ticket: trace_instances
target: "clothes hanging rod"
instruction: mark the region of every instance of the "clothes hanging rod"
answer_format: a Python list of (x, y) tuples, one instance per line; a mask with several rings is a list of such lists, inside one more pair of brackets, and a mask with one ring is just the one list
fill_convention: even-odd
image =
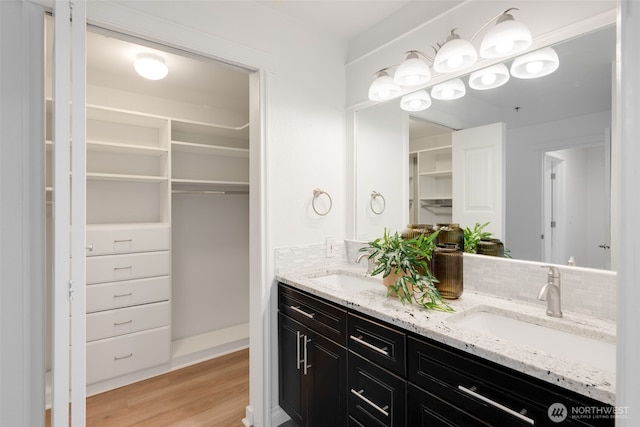
[(172, 194), (189, 194), (212, 195), (246, 195), (250, 193), (247, 191), (232, 191), (210, 190), (172, 190)]

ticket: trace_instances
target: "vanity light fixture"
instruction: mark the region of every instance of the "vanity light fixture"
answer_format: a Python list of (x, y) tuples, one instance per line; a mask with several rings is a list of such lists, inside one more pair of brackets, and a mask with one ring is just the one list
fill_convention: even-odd
[(463, 82), (460, 78), (456, 78), (436, 85), (432, 88), (431, 93), (431, 97), (435, 99), (442, 100), (452, 100), (462, 98), (466, 94), (466, 90), (465, 86)]
[(402, 97), (400, 104), (402, 110), (411, 112), (422, 111), (427, 109), (431, 106), (432, 102), (431, 98), (426, 90), (423, 89), (406, 95)]
[(393, 78), (388, 74), (387, 69), (382, 69), (376, 73), (377, 77), (370, 86), (368, 95), (370, 100), (377, 101), (383, 101), (398, 96), (401, 92), (400, 87), (395, 83)]
[(431, 72), (428, 64), (423, 59), (419, 58), (419, 54), (428, 59), (430, 59), (418, 51), (413, 50), (406, 52), (407, 56), (404, 62), (399, 65), (394, 75), (394, 82), (400, 86), (414, 86), (426, 83), (431, 80)]
[(532, 36), (530, 30), (523, 24), (515, 20), (509, 12), (512, 10), (519, 10), (515, 8), (510, 8), (497, 17), (496, 24), (491, 30), (489, 30), (482, 40), (479, 53), (482, 58), (498, 58), (503, 57), (521, 52), (530, 47), (532, 43)]
[(168, 69), (163, 58), (152, 54), (138, 54), (134, 63), (134, 68), (137, 73), (146, 79), (151, 80), (160, 80), (166, 77), (168, 73)]
[(455, 29), (453, 29), (444, 44), (439, 48), (435, 57), (433, 66), (435, 71), (442, 73), (455, 72), (467, 68), (475, 63), (478, 57), (477, 53), (471, 42), (460, 38), (458, 34), (455, 33)]
[(513, 62), (510, 70), (513, 77), (524, 79), (531, 79), (545, 76), (555, 71), (559, 66), (559, 59), (555, 50), (550, 47), (548, 47), (517, 57)]
[(472, 73), (469, 78), (469, 87), (478, 90), (486, 90), (499, 87), (507, 83), (510, 77), (509, 71), (504, 64), (500, 63), (492, 66)]

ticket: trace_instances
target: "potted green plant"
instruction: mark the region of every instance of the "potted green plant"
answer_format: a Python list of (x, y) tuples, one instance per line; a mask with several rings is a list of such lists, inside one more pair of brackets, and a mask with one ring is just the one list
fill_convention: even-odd
[(374, 260), (375, 268), (370, 275), (374, 276), (382, 274), (383, 282), (388, 289), (387, 296), (396, 296), (403, 304), (415, 302), (424, 307), (430, 309), (449, 312), (454, 310), (443, 301), (441, 296), (434, 284), (437, 280), (430, 271), (429, 264), (435, 246), (436, 232), (428, 236), (423, 234), (413, 238), (405, 239), (396, 232), (392, 235), (385, 229), (382, 237), (374, 240), (359, 250), (369, 252), (368, 258)]
[[(491, 222), (487, 222), (483, 224), (476, 223), (472, 230), (468, 227), (464, 229), (464, 252), (470, 253), (474, 253), (474, 254), (478, 252), (478, 244), (483, 240), (491, 240), (492, 236), (492, 232), (484, 231), (484, 228)], [(506, 248), (504, 248), (504, 257), (511, 258), (509, 250)]]

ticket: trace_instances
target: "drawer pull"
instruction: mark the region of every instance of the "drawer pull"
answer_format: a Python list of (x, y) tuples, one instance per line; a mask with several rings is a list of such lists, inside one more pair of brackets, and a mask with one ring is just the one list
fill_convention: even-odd
[(131, 324), (133, 321), (132, 319), (127, 321), (121, 322), (114, 322), (114, 326), (118, 326), (127, 324)]
[(129, 358), (133, 356), (133, 353), (130, 353), (124, 356), (114, 356), (114, 360), (116, 360), (116, 361), (125, 359)]
[(117, 240), (114, 240), (114, 243), (121, 243), (132, 242), (133, 239), (121, 239)]
[(123, 297), (132, 296), (132, 292), (128, 292), (130, 293), (120, 294), (114, 294), (114, 298), (119, 298)]
[(299, 306), (290, 306), (290, 308), (296, 312), (305, 316), (311, 319), (314, 319), (315, 313), (308, 313), (302, 310), (301, 310)]
[(382, 348), (376, 347), (376, 346), (365, 341), (362, 336), (357, 337), (351, 334), (350, 338), (354, 341), (362, 345), (386, 356), (389, 356), (389, 351), (388, 353), (387, 347)]
[(296, 349), (297, 370), (300, 370), (300, 366), (303, 361), (300, 356), (301, 352), (300, 347), (300, 340), (304, 335), (301, 334), (300, 331), (296, 331), (297, 344)]
[(131, 269), (132, 269), (132, 266), (126, 266), (124, 267), (114, 267), (114, 271), (124, 270)]
[(495, 407), (532, 425), (535, 424), (534, 420), (519, 413), (511, 409), (480, 394), (475, 392), (476, 387), (472, 387), (469, 389), (459, 384), (458, 388), (459, 390), (485, 402)]
[(387, 405), (383, 408), (381, 408), (363, 395), (364, 391), (362, 388), (359, 392), (353, 389), (350, 389), (351, 393), (353, 394), (381, 413), (388, 418), (389, 414), (386, 410), (390, 407)]

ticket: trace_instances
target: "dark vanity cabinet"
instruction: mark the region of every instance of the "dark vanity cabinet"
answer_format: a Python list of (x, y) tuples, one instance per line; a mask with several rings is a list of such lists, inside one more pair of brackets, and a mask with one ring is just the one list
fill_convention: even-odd
[(284, 285), (279, 286), (279, 343), (280, 405), (299, 426), (415, 427), (504, 426), (614, 426), (614, 419), (608, 415), (613, 407), (498, 364), (386, 323), (353, 310), (346, 310), (334, 304)]
[(345, 346), (346, 334), (346, 311), (333, 305), (285, 286), (281, 285), (279, 293), (278, 334), (279, 356), (279, 404), (299, 426), (314, 426), (321, 427), (334, 426), (339, 427), (347, 425), (347, 351)]

